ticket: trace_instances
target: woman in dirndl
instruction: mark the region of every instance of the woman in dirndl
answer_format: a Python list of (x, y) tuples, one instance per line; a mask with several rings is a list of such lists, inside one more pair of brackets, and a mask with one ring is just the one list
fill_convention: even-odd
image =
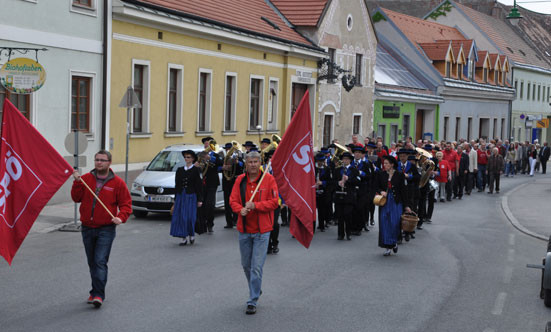
[(379, 247), (386, 249), (384, 255), (385, 256), (391, 255), (391, 252), (398, 253), (398, 248), (397, 244), (401, 231), (401, 216), (404, 211), (411, 212), (410, 207), (404, 205), (407, 201), (405, 182), (404, 174), (396, 171), (398, 164), (397, 160), (391, 156), (383, 156), (383, 172), (379, 172), (377, 192), (387, 199), (386, 204), (379, 208), (379, 236), (378, 243)]
[(184, 239), (180, 246), (188, 245), (188, 238), (191, 245), (195, 242), (194, 231), (197, 217), (197, 208), (202, 206), (202, 182), (199, 168), (193, 165), (197, 158), (196, 154), (191, 150), (186, 150), (182, 152), (185, 161), (185, 165), (177, 169), (175, 179), (175, 202), (173, 208), (173, 212), (171, 224), (170, 235), (174, 237), (178, 237)]

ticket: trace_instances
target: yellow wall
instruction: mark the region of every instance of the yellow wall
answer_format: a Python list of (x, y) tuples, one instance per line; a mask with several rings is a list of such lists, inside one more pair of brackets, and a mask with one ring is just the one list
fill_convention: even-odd
[[(289, 69), (237, 60), (186, 52), (178, 50), (123, 41), (114, 38), (112, 42), (110, 136), (113, 142), (113, 163), (123, 163), (125, 155), (126, 123), (126, 110), (117, 107), (128, 86), (132, 84), (132, 59), (150, 61), (150, 103), (149, 128), (152, 136), (148, 138), (131, 138), (129, 158), (130, 163), (149, 161), (159, 151), (167, 145), (184, 143), (199, 144), (202, 137), (195, 134), (197, 129), (198, 78), (200, 68), (212, 70), (211, 107), (210, 131), (220, 145), (228, 141), (236, 140), (242, 143), (246, 140), (258, 141), (258, 134), (247, 135), (248, 120), (250, 75), (264, 76), (263, 128), (267, 128), (267, 106), (270, 78), (279, 78), (278, 126), (280, 136), (287, 125), (291, 93), (291, 75), (296, 75), (296, 69)], [(113, 33), (149, 39), (150, 40), (202, 49), (255, 59), (310, 68), (316, 78), (317, 61), (271, 53), (261, 50), (221, 43), (223, 47), (218, 51), (219, 42), (113, 20)], [(182, 128), (185, 133), (184, 137), (165, 137), (167, 118), (167, 82), (169, 64), (183, 65), (183, 115)], [(224, 116), (223, 116), (226, 71), (237, 73), (236, 114), (236, 135), (222, 136)], [(157, 40), (159, 30), (163, 32), (163, 40)], [(270, 135), (263, 133), (263, 138)]]

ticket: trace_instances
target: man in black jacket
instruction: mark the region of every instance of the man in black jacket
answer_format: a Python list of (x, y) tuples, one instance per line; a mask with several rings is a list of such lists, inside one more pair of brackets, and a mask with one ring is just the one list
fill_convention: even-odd
[[(204, 201), (200, 213), (200, 217), (207, 228), (209, 233), (213, 232), (214, 211), (216, 200), (216, 194), (217, 188), (220, 184), (219, 173), (222, 169), (223, 161), (220, 155), (215, 151), (209, 151), (208, 153), (204, 151), (199, 154), (199, 159), (202, 160), (203, 188), (203, 195)], [(202, 139), (203, 144), (207, 144), (213, 138), (209, 137), (206, 137)]]
[(546, 166), (548, 161), (550, 157), (550, 152), (551, 152), (547, 142), (544, 142), (543, 145), (544, 145), (540, 150), (540, 156), (539, 154), (542, 170), (542, 174), (546, 174)]
[(467, 183), (469, 168), (469, 155), (467, 150), (462, 145), (458, 145), (457, 152), (460, 157), (459, 166), (459, 172), (457, 178), (458, 187), (457, 198), (461, 200)]

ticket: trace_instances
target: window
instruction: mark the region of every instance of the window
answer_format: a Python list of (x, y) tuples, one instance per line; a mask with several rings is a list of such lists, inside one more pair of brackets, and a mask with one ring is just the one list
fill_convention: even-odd
[(263, 80), (259, 78), (251, 78), (250, 85), (250, 103), (249, 110), (250, 108), (249, 117), (249, 130), (257, 130), (257, 126), (262, 126), (262, 120), (263, 98)]
[(461, 119), (460, 117), (456, 117), (455, 132), (455, 140), (458, 141), (459, 141), (460, 137), (460, 125)]
[(449, 78), (451, 75), (451, 62), (447, 61), (446, 60), (445, 67), (445, 76)]
[(549, 102), (550, 94), (550, 88), (548, 85), (547, 90), (547, 100), (544, 102)]
[(514, 87), (515, 90), (518, 94), (518, 80), (515, 80)]
[[(332, 48), (329, 48), (328, 50), (329, 58), (330, 64), (329, 62), (328, 69), (328, 73), (336, 76), (335, 70), (334, 66), (336, 58), (335, 56), (336, 52), (336, 50)], [(335, 83), (337, 79), (331, 78), (326, 81), (329, 83)]]
[(494, 82), (497, 87), (499, 84), (499, 71), (495, 70), (494, 73)]
[(204, 69), (200, 69), (199, 73), (198, 104), (198, 117), (197, 132), (208, 132), (210, 129), (211, 100), (211, 71)]
[(12, 103), (26, 118), (30, 120), (30, 94), (16, 94), (6, 90), (2, 84), (0, 84), (0, 119), (3, 111), (3, 104), (5, 99), (8, 98)]
[(137, 107), (133, 109), (131, 127), (133, 133), (147, 133), (148, 129), (149, 107), (149, 62), (137, 60), (133, 60), (133, 87), (141, 106), (140, 108)]
[(352, 134), (354, 135), (358, 135), (361, 134), (361, 115), (354, 115), (353, 118), (353, 130)]
[(278, 108), (278, 99), (279, 95), (278, 90), (279, 86), (279, 81), (274, 79), (270, 79), (270, 87), (268, 97), (268, 105), (267, 126), (267, 130), (273, 131), (277, 130)]
[(167, 115), (167, 133), (182, 133), (182, 117), (183, 103), (182, 99), (183, 83), (183, 66), (169, 64), (168, 71), (169, 72), (168, 79), (168, 92)]
[(443, 135), (443, 139), (447, 141), (448, 140), (449, 126), (449, 117), (444, 117), (444, 122)]
[(501, 139), (504, 140), (506, 139), (505, 134), (505, 120), (503, 117), (501, 120)]
[(532, 100), (535, 101), (536, 99), (536, 86), (535, 82), (532, 86)]
[(382, 137), (383, 141), (383, 144), (385, 144), (386, 132), (386, 124), (379, 124), (378, 127), (377, 136), (378, 136)]
[(483, 71), (483, 81), (484, 83), (488, 83), (488, 68), (484, 68)]
[(356, 54), (356, 76), (355, 85), (357, 86), (361, 86), (362, 72), (362, 54)]
[[(97, 4), (98, 0), (72, 0), (71, 4), (70, 11), (73, 12), (90, 16), (97, 16), (96, 9)], [(33, 1), (36, 2), (36, 0)]]
[(398, 140), (398, 125), (396, 124), (391, 124), (390, 127), (390, 143), (396, 143)]
[(73, 5), (77, 5), (91, 8), (93, 4), (92, 3), (93, 0), (74, 0), (72, 1)]
[(410, 115), (408, 114), (404, 114), (403, 117), (402, 131), (402, 135), (403, 139), (407, 138), (409, 136), (410, 124)]
[(541, 101), (541, 85), (538, 85), (537, 101)]
[(494, 139), (497, 138), (497, 120), (495, 117), (493, 120), (493, 137)]
[(470, 60), (470, 62), (472, 66), (471, 71), (472, 69), (471, 80), (471, 81), (475, 82), (476, 78), (475, 79), (476, 75), (475, 77), (476, 71), (476, 66), (473, 60)]
[(528, 83), (527, 86), (527, 98), (525, 99), (530, 100), (530, 93), (531, 83)]
[(457, 67), (457, 75), (459, 80), (462, 80), (463, 69), (463, 65), (462, 64), (458, 64)]
[(224, 110), (224, 131), (235, 131), (235, 117), (236, 103), (235, 105), (236, 99), (236, 74), (226, 74), (225, 99)]
[(523, 99), (524, 82), (522, 81), (521, 80), (520, 87), (520, 91), (519, 95), (521, 100)]
[(71, 130), (76, 130), (84, 132), (90, 132), (90, 119), (91, 91), (90, 86), (91, 82), (91, 78), (89, 77), (72, 76), (71, 81)]
[(472, 138), (472, 120), (473, 120), (470, 116), (468, 119), (467, 136), (467, 140), (471, 140)]
[(324, 118), (323, 137), (323, 145), (325, 146), (329, 146), (331, 142), (332, 138), (333, 119), (333, 115), (325, 114)]

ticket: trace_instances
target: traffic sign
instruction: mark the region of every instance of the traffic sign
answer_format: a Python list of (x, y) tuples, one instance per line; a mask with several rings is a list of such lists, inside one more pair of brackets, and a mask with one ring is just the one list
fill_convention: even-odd
[[(84, 152), (87, 148), (88, 146), (88, 141), (85, 135), (76, 131), (68, 134), (65, 139), (64, 143), (67, 151), (72, 154), (80, 154)], [(75, 146), (75, 135), (77, 135), (77, 143)]]
[(132, 86), (129, 86), (126, 92), (120, 102), (119, 107), (124, 108), (140, 108), (141, 104), (138, 97), (135, 92)]
[(549, 119), (540, 119), (542, 120), (537, 120), (536, 127), (537, 128), (548, 128), (549, 126)]
[(72, 156), (64, 156), (64, 158), (69, 164), (73, 165), (77, 165), (75, 161), (79, 161), (78, 162), (79, 167), (85, 167), (86, 165), (87, 159), (85, 155), (77, 156), (78, 160), (75, 160), (75, 157), (71, 155)]

